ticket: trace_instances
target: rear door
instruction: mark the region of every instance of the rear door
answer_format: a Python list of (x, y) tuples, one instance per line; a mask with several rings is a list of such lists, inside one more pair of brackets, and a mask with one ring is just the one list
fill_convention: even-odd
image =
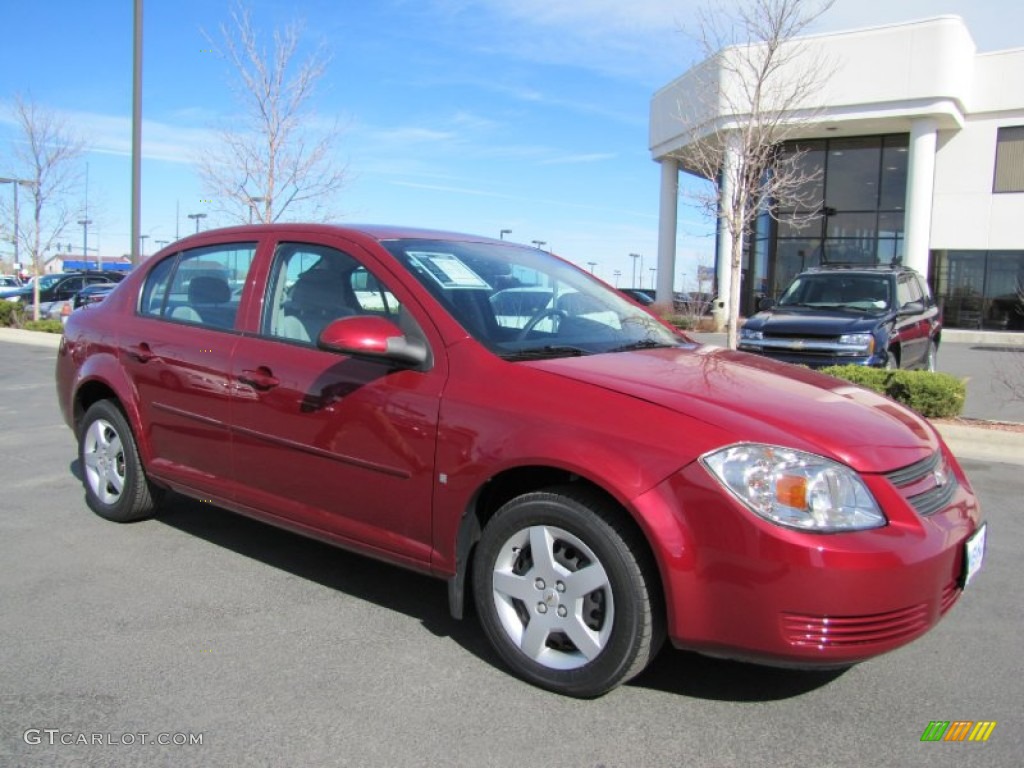
[(191, 249), (164, 259), (150, 271), (143, 285), (136, 321), (121, 336), (120, 359), (132, 379), (153, 457), (149, 470), (158, 476), (221, 499), (232, 499), (229, 417), (231, 398), (230, 359), (240, 335), (234, 325), (239, 301), (230, 288), (232, 281), (244, 282), (255, 253), (255, 243), (232, 243)]
[[(440, 399), (446, 376), (439, 338), (409, 290), (385, 273), (372, 255), (352, 244), (332, 239), (329, 244), (279, 241), (270, 267), (258, 330), (239, 339), (233, 357), (235, 470), (240, 501), (252, 510), (267, 511), (296, 525), (421, 568), (429, 562), (431, 543), (431, 504)], [(317, 349), (316, 336), (328, 322), (339, 317), (370, 314), (382, 316), (426, 340), (435, 354), (432, 364), (420, 370), (405, 370)]]

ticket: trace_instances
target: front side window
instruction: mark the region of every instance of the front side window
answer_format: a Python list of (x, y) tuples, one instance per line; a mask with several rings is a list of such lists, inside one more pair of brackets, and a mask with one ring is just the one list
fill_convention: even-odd
[(141, 314), (179, 322), (227, 330), (234, 327), (242, 289), (255, 253), (255, 244), (230, 244), (193, 249), (166, 258), (152, 268), (147, 276), (140, 298), (139, 310)]
[(278, 246), (271, 272), (261, 329), (264, 335), (314, 344), (322, 330), (333, 320), (352, 315), (375, 315), (399, 321), (402, 306), (388, 288), (351, 255), (330, 247), (310, 244), (283, 243)]
[(511, 360), (624, 351), (628, 349), (675, 346), (686, 341), (642, 309), (588, 274), (544, 251), (511, 244), (481, 243), (404, 239), (382, 243), (437, 300), (468, 333), (496, 354)]

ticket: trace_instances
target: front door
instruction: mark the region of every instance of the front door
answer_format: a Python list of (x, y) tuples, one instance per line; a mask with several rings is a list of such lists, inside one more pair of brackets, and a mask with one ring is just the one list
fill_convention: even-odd
[(362, 262), (338, 248), (281, 242), (272, 261), (259, 334), (240, 339), (233, 356), (235, 475), (238, 481), (238, 500), (251, 509), (269, 511), (301, 528), (314, 529), (366, 550), (421, 565), (429, 562), (431, 543), (431, 506), (437, 426), (444, 375), (437, 362), (426, 370), (401, 370), (384, 363), (365, 361), (316, 348), (317, 333), (334, 318), (357, 314), (380, 314), (422, 333), (398, 294), (383, 286)]

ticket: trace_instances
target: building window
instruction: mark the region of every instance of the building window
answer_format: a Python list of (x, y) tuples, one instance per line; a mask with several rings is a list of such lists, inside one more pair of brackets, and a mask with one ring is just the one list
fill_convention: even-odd
[(1005, 193), (1024, 192), (1024, 126), (998, 128), (993, 193)]
[(975, 329), (1010, 330), (1017, 331), (1024, 330), (1024, 251), (940, 251), (932, 251), (932, 283), (935, 287), (935, 294), (944, 312), (944, 324), (949, 327)]

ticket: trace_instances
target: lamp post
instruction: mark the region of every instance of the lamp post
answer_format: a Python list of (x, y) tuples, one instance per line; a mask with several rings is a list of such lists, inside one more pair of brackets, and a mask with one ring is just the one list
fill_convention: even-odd
[(149, 235), (139, 235), (139, 249), (140, 259), (145, 259), (145, 252), (144, 241), (149, 238)]
[(198, 233), (200, 225), (200, 220), (207, 217), (207, 214), (203, 213), (195, 213), (193, 214), (188, 214), (187, 217), (195, 221), (195, 232)]
[[(87, 265), (88, 257), (88, 226), (92, 224), (91, 219), (79, 219), (77, 223), (83, 227), (83, 259)], [(97, 251), (97, 269), (100, 265), (100, 257)]]
[(651, 289), (655, 291), (655, 277), (657, 269), (656, 267), (650, 267), (651, 277)]
[(629, 255), (633, 261), (633, 267), (632, 274), (631, 287), (637, 287), (636, 280), (637, 260), (640, 260), (640, 264), (641, 274), (642, 276), (642, 255), (637, 253), (630, 253)]
[(499, 239), (502, 240), (504, 239), (504, 235), (513, 233), (511, 229), (500, 229)]
[[(264, 197), (248, 197), (249, 209), (249, 224), (253, 224), (253, 216), (256, 204), (265, 202), (266, 198)], [(262, 215), (261, 220), (262, 222)]]
[(36, 183), (34, 181), (23, 179), (2, 177), (0, 180), (0, 184), (11, 184), (13, 188), (13, 205), (14, 229), (12, 238), (14, 247), (14, 263), (20, 265), (19, 254), (19, 245), (20, 223), (18, 195), (18, 186), (22, 186), (35, 187)]
[(621, 271), (619, 270), (614, 270), (613, 275), (615, 282), (615, 287), (618, 288), (619, 286), (619, 280), (621, 276)]
[(588, 261), (587, 263), (590, 268), (591, 275), (595, 273), (595, 269), (597, 265), (597, 262), (593, 261)]
[(535, 245), (538, 249), (542, 249), (542, 246), (546, 245), (546, 241), (538, 240), (532, 240), (531, 243)]

